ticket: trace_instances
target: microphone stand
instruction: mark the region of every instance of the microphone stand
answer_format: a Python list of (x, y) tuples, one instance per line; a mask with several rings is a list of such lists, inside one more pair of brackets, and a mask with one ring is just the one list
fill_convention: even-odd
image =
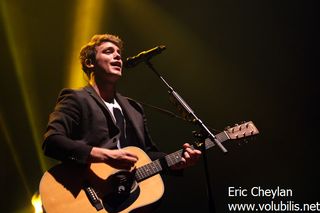
[[(160, 79), (166, 86), (168, 88), (168, 92), (171, 96), (174, 102), (177, 106), (180, 111), (182, 111), (187, 120), (197, 125), (201, 128), (201, 132), (207, 136), (209, 138), (221, 149), (223, 153), (227, 153), (227, 150), (225, 148), (204, 123), (196, 116), (194, 112), (190, 107), (181, 97), (167, 82), (154, 67), (150, 62), (149, 59), (145, 61), (145, 63)], [(208, 197), (209, 212), (214, 213), (215, 213), (214, 203), (213, 198), (213, 194), (211, 188), (210, 179), (207, 160), (206, 150), (205, 143), (202, 143), (202, 147), (201, 151), (203, 152), (203, 158), (206, 180), (207, 189)]]

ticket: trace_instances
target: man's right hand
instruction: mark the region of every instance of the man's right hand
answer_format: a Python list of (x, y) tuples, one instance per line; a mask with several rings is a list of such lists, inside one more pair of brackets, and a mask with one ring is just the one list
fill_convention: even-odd
[(135, 154), (122, 149), (117, 149), (113, 150), (102, 148), (97, 147), (93, 147), (90, 153), (90, 155), (88, 161), (90, 163), (101, 163), (103, 162), (117, 169), (123, 169), (130, 170), (138, 160), (138, 156)]

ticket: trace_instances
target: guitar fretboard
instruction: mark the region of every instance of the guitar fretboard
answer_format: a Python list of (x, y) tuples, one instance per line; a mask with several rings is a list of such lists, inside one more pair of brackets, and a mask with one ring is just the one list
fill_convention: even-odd
[(163, 170), (159, 159), (152, 162), (141, 167), (140, 167), (136, 170), (135, 177), (138, 182), (143, 180), (156, 174), (162, 171)]
[[(163, 170), (160, 160), (158, 159), (137, 169), (135, 175), (135, 177), (138, 182), (143, 180), (156, 174), (157, 174)], [(183, 149), (181, 149), (173, 153), (169, 154), (165, 156), (165, 160), (167, 164), (169, 167), (174, 165), (180, 162), (183, 154)], [(225, 141), (229, 139), (228, 135), (227, 135), (224, 131), (214, 136), (216, 137), (216, 138), (220, 143)], [(214, 146), (215, 146), (215, 144), (211, 139), (207, 138), (205, 141), (205, 145), (206, 149), (208, 149)], [(193, 145), (192, 148), (194, 148)]]

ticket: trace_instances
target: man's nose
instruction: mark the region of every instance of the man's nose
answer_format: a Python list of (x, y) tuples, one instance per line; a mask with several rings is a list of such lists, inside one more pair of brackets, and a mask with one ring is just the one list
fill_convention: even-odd
[(116, 52), (114, 58), (119, 60), (120, 58), (121, 60), (121, 55), (120, 54)]

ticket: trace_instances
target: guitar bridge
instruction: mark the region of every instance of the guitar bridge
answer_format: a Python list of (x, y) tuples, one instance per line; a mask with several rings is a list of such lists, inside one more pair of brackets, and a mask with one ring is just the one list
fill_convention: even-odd
[(98, 211), (104, 208), (101, 201), (95, 192), (93, 188), (89, 186), (85, 186), (84, 189), (85, 192), (90, 202), (96, 209)]

